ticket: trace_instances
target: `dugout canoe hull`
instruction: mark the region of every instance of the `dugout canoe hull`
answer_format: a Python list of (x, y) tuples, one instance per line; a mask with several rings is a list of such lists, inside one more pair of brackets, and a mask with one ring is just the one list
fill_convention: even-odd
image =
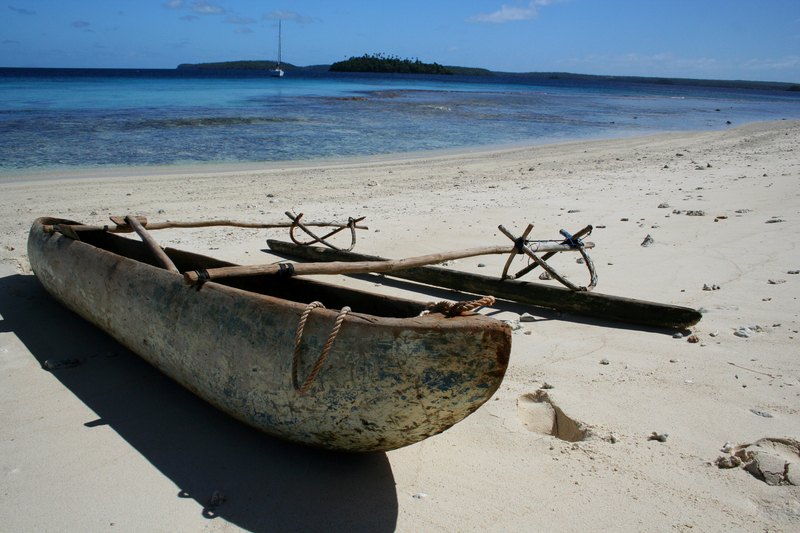
[[(511, 345), (510, 327), (498, 320), (472, 313), (452, 318), (437, 314), (418, 316), (426, 304), (312, 281), (264, 276), (203, 283), (201, 287), (184, 285), (182, 275), (157, 267), (143, 242), (102, 231), (80, 231), (80, 240), (42, 231), (45, 225), (77, 223), (44, 217), (35, 221), (29, 234), (28, 253), (33, 272), (47, 291), (68, 308), (90, 321), (189, 390), (227, 413), (274, 436), (307, 445), (342, 451), (387, 451), (411, 444), (443, 431), (468, 416), (493, 395), (501, 383), (507, 367)], [(319, 355), (343, 306), (352, 307), (316, 380), (306, 394), (300, 395), (292, 388), (291, 363), (298, 322), (308, 303), (320, 300), (328, 309), (315, 309), (308, 318), (302, 340), (299, 373), (301, 383)], [(181, 271), (233, 265), (200, 255), (167, 248), (167, 254)]]
[[(658, 328), (681, 329), (696, 325), (702, 318), (702, 312), (686, 307), (589, 292), (577, 291), (519, 280), (508, 280), (433, 266), (425, 266), (393, 271), (385, 275), (474, 294), (491, 295), (499, 298), (576, 315), (595, 317), (603, 319)], [(375, 256), (333, 250), (329, 248), (305, 246), (274, 240), (267, 240), (270, 249), (280, 254), (315, 261), (377, 261), (386, 259)]]

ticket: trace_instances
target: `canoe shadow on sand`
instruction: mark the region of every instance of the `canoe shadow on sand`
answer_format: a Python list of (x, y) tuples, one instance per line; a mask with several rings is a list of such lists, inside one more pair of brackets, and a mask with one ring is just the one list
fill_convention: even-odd
[[(48, 359), (80, 359), (81, 365), (52, 372), (55, 377), (100, 418), (84, 423), (88, 428), (107, 425), (182, 490), (174, 497), (195, 499), (207, 519), (221, 518), (248, 531), (285, 530), (375, 532), (396, 530), (398, 504), (393, 473), (386, 453), (348, 454), (315, 450), (275, 439), (222, 413), (164, 375), (91, 324), (60, 305), (43, 289), (33, 275), (12, 275), (0, 279), (0, 331), (14, 333), (41, 364)], [(210, 500), (216, 490), (227, 497), (223, 505), (211, 506)]]

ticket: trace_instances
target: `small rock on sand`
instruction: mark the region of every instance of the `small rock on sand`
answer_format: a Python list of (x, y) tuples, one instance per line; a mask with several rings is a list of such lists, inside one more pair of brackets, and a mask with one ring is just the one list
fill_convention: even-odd
[(66, 358), (62, 359), (49, 359), (44, 361), (43, 366), (44, 369), (52, 371), (75, 367), (81, 364), (81, 360), (74, 358)]
[(721, 456), (716, 459), (715, 464), (721, 469), (729, 469), (737, 467), (742, 464), (742, 460), (735, 456), (731, 456), (725, 457), (726, 456)]
[(217, 507), (223, 504), (227, 499), (223, 493), (219, 491), (215, 491), (212, 495), (208, 504), (212, 507)]
[(641, 244), (642, 247), (647, 247), (651, 246), (655, 242), (651, 235), (648, 234)]

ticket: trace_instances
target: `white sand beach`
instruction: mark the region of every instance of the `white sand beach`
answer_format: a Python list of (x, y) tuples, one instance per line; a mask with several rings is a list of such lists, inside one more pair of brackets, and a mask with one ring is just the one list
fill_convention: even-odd
[[(721, 469), (715, 463), (727, 442), (734, 448), (764, 439), (790, 439), (777, 446), (788, 464), (779, 478), (800, 483), (800, 456), (791, 443), (800, 439), (800, 274), (800, 203), (800, 120), (748, 124), (721, 131), (674, 133), (392, 161), (357, 161), (325, 165), (215, 168), (126, 169), (65, 177), (54, 174), (0, 181), (0, 317), (0, 531), (57, 531), (211, 531), (486, 532), (491, 531), (800, 532), (800, 485), (771, 485), (741, 467)], [(530, 312), (536, 319), (514, 332), (510, 368), (498, 393), (477, 412), (444, 433), (394, 452), (349, 456), (303, 448), (268, 437), (215, 410), (51, 298), (32, 276), (26, 254), (27, 231), (38, 216), (58, 216), (90, 224), (105, 224), (109, 215), (138, 214), (153, 222), (219, 219), (285, 223), (287, 210), (318, 220), (367, 216), (354, 252), (397, 258), (511, 242), (497, 229), (500, 224), (519, 235), (532, 222), (531, 239), (559, 239), (559, 229), (575, 232), (591, 223), (599, 293), (703, 309), (703, 319), (679, 340), (673, 332), (563, 314), (503, 301), (480, 312), (506, 320)], [(245, 264), (273, 263), (265, 238), (288, 239), (288, 231), (212, 228), (154, 231), (159, 243)], [(428, 301), (464, 297), (448, 291), (380, 278), (329, 276), (325, 280)], [(450, 268), (500, 276), (505, 256), (461, 259)], [(554, 257), (550, 263), (580, 284), (589, 283), (586, 270), (571, 252)], [(41, 368), (45, 359), (80, 358), (80, 366), (50, 372)], [(553, 411), (562, 417), (562, 431), (553, 433)], [(226, 496), (221, 506), (208, 504), (215, 491)], [(578, 439), (563, 428), (572, 423), (582, 431)], [(733, 335), (742, 326), (750, 326), (750, 338)], [(640, 246), (649, 234), (655, 243)], [(654, 431), (666, 440), (649, 440)]]

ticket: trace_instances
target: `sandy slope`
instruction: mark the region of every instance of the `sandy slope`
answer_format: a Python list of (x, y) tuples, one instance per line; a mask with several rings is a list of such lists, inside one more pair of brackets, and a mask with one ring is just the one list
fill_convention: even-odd
[[(742, 469), (720, 470), (713, 463), (725, 443), (746, 444), (768, 436), (800, 439), (799, 276), (786, 273), (800, 268), (800, 121), (749, 124), (721, 132), (674, 133), (627, 139), (567, 143), (508, 151), (409, 160), (253, 170), (170, 169), (161, 173), (118, 171), (109, 176), (0, 182), (0, 447), (3, 530), (13, 531), (276, 531), (280, 530), (405, 531), (797, 531), (800, 527), (800, 487), (768, 485)], [(62, 216), (87, 223), (104, 223), (109, 214), (137, 213), (155, 221), (222, 218), (283, 222), (286, 209), (305, 213), (310, 220), (366, 215), (370, 231), (360, 232), (356, 251), (395, 258), (509, 242), (496, 228), (501, 223), (518, 234), (532, 221), (534, 238), (549, 239), (592, 223), (599, 292), (705, 309), (704, 319), (692, 330), (702, 341), (694, 345), (671, 334), (502, 303), (484, 311), (504, 320), (528, 311), (538, 318), (515, 333), (511, 367), (498, 395), (468, 419), (443, 434), (402, 450), (369, 456), (343, 456), (302, 449), (264, 437), (217, 413), (92, 327), (55, 304), (29, 274), (25, 254), (27, 231), (36, 216)], [(164, 230), (155, 234), (161, 243), (250, 264), (275, 261), (265, 250), (265, 238), (286, 237), (285, 230)], [(379, 278), (336, 278), (338, 282), (430, 300), (463, 296)], [(506, 258), (492, 257), (460, 260), (454, 268), (497, 276)], [(565, 254), (552, 260), (557, 268), (585, 285), (586, 270)], [(42, 360), (80, 356), (82, 366), (50, 373), (41, 369)], [(550, 435), (552, 404), (562, 413), (562, 435)], [(732, 335), (736, 327), (758, 324), (764, 329), (747, 339)], [(584, 440), (569, 443), (569, 420), (588, 430)], [(216, 508), (206, 507), (213, 491), (224, 491), (228, 501)], [(549, 402), (531, 402), (546, 380)], [(669, 433), (666, 443), (647, 439), (652, 432)], [(673, 211), (702, 210), (706, 216), (676, 215)], [(648, 233), (656, 244), (639, 246)], [(722, 287), (704, 292), (704, 284)]]

